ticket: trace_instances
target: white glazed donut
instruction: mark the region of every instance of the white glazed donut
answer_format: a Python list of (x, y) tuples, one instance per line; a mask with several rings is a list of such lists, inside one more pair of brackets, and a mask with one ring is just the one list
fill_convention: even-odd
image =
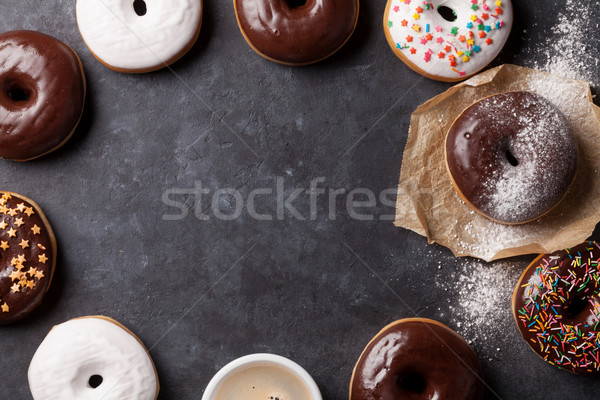
[(84, 41), (94, 56), (108, 68), (121, 72), (147, 72), (159, 69), (176, 61), (192, 47), (199, 34), (202, 18), (202, 0), (77, 0), (76, 6), (77, 22)]
[[(442, 81), (459, 81), (477, 73), (492, 61), (499, 53), (509, 36), (513, 20), (513, 9), (511, 0), (388, 0), (384, 16), (384, 29), (388, 42), (395, 54), (413, 70), (427, 77)], [(455, 18), (454, 22), (447, 20), (443, 15), (450, 19)]]
[(114, 320), (103, 316), (91, 316), (71, 320), (56, 326), (50, 331), (34, 355), (30, 365), (28, 374), (30, 390), (35, 400), (155, 400), (160, 389), (154, 365), (144, 346), (134, 334)]

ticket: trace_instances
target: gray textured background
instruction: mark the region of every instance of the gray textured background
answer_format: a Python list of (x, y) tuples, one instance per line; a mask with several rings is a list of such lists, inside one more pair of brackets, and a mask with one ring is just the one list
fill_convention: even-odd
[[(460, 301), (459, 291), (441, 290), (433, 282), (452, 278), (469, 259), (456, 260), (447, 249), (427, 244), (423, 237), (394, 227), (389, 220), (357, 221), (348, 216), (343, 195), (335, 203), (341, 210), (334, 221), (329, 219), (327, 197), (319, 198), (317, 219), (297, 220), (287, 213), (283, 220), (255, 221), (245, 212), (236, 221), (198, 220), (191, 211), (182, 221), (165, 221), (162, 216), (177, 211), (160, 200), (169, 188), (192, 188), (197, 180), (209, 189), (238, 188), (245, 198), (254, 188), (275, 188), (275, 177), (283, 177), (287, 195), (295, 188), (307, 188), (312, 178), (326, 177), (325, 188), (368, 188), (377, 193), (397, 185), (410, 114), (418, 105), (451, 86), (425, 79), (403, 96), (418, 78), (391, 53), (381, 28), (384, 0), (361, 0), (361, 14), (355, 35), (339, 53), (315, 66), (288, 68), (263, 60), (248, 47), (239, 32), (230, 0), (205, 0), (205, 17), (199, 41), (188, 55), (168, 70), (137, 76), (110, 72), (92, 57), (78, 34), (73, 1), (1, 0), (0, 5), (0, 30), (35, 29), (53, 35), (71, 46), (81, 55), (90, 84), (85, 116), (75, 136), (62, 149), (39, 160), (22, 164), (0, 161), (0, 186), (32, 197), (44, 208), (58, 236), (59, 258), (54, 283), (42, 306), (24, 321), (0, 329), (0, 398), (28, 399), (27, 368), (33, 353), (51, 326), (73, 317), (94, 314), (111, 316), (135, 331), (149, 348), (161, 378), (161, 399), (199, 399), (213, 374), (232, 359), (253, 352), (271, 352), (287, 356), (304, 366), (314, 376), (326, 400), (345, 400), (352, 367), (367, 341), (386, 323), (412, 314), (438, 319), (461, 332), (465, 317), (452, 311)], [(508, 311), (508, 296), (498, 328), (485, 332), (485, 338), (470, 337), (483, 364), (489, 385), (501, 399), (566, 398), (596, 399), (600, 384), (597, 378), (576, 376), (554, 369), (538, 358), (522, 341)], [(549, 35), (565, 2), (557, 0), (515, 1), (515, 26), (508, 45), (496, 61), (531, 66), (545, 62), (544, 38)], [(481, 265), (477, 268), (507, 268), (514, 280), (533, 257), (521, 257), (509, 263)], [(259, 212), (275, 211), (276, 194), (257, 198)], [(597, 58), (599, 34), (590, 30), (587, 54)], [(308, 218), (309, 200), (305, 194), (293, 204)], [(600, 67), (592, 62), (587, 71), (598, 89)], [(369, 210), (377, 216), (393, 213), (393, 209), (380, 203)], [(224, 212), (231, 212), (231, 204), (224, 200), (219, 205)], [(174, 196), (192, 207), (194, 199)], [(208, 199), (201, 206), (210, 211)]]

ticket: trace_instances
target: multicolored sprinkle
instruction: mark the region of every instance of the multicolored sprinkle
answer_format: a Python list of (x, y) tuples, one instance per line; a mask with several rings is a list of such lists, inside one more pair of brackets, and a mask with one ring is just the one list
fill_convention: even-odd
[(600, 244), (590, 241), (575, 247), (541, 257), (531, 264), (521, 279), (519, 285), (515, 290), (514, 312), (520, 331), (534, 351), (550, 364), (575, 373), (592, 373), (600, 371)]

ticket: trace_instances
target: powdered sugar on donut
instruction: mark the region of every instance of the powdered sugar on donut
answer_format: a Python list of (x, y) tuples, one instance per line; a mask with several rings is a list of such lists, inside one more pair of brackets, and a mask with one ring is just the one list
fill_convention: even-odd
[[(516, 132), (507, 149), (519, 165), (512, 165), (504, 159), (495, 166), (498, 170), (496, 174), (491, 174), (484, 184), (487, 189), (482, 196), (481, 202), (486, 205), (482, 211), (497, 220), (508, 222), (519, 222), (531, 220), (552, 208), (562, 197), (567, 188), (552, 183), (556, 182), (556, 175), (566, 174), (572, 166), (571, 160), (576, 160), (577, 152), (573, 137), (567, 121), (553, 105), (539, 97), (524, 97), (523, 102), (518, 103), (501, 96), (493, 96), (482, 101), (481, 108), (487, 111), (488, 117), (492, 119), (491, 123)], [(508, 121), (503, 119), (507, 112), (513, 115), (516, 120)]]
[[(389, 0), (387, 4), (384, 24), (390, 46), (397, 53), (407, 58), (409, 62), (433, 77), (454, 80), (465, 78), (478, 72), (493, 60), (498, 54), (508, 38), (512, 26), (513, 12), (511, 0), (435, 0), (431, 1), (415, 0)], [(456, 19), (448, 22), (438, 11), (441, 6), (454, 11)]]

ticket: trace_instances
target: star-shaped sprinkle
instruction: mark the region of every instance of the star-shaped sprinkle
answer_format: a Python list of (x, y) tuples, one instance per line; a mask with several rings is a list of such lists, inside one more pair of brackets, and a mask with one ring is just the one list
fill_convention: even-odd
[(439, 37), (436, 39), (437, 43), (441, 43), (440, 44), (444, 42), (444, 41), (442, 37)]
[(37, 270), (36, 275), (35, 273), (35, 277), (39, 280), (41, 280), (44, 276), (44, 274), (42, 270)]
[(27, 207), (25, 211), (23, 212), (29, 217), (31, 217), (32, 213), (33, 215), (34, 213), (33, 207)]
[(16, 283), (12, 285), (11, 288), (12, 293), (15, 293), (20, 292), (20, 287), (19, 283)]
[(416, 50), (417, 52), (416, 48), (412, 47), (410, 50), (411, 54), (416, 54)]
[(452, 28), (451, 29), (451, 33), (452, 35), (456, 35), (458, 32), (458, 27), (454, 27)]
[(464, 35), (460, 35), (458, 38), (459, 41), (461, 42), (465, 42), (466, 40), (465, 36)]
[(494, 41), (490, 38), (488, 38), (487, 40), (486, 38), (486, 43), (487, 45), (491, 45), (493, 42)]
[(4, 230), (8, 225), (7, 224), (5, 221), (1, 221), (0, 224), (0, 229)]
[(438, 58), (440, 59), (445, 58), (445, 54), (444, 52), (440, 52), (439, 54), (438, 52)]
[(13, 266), (17, 265), (18, 261), (16, 257), (13, 257), (10, 262), (10, 265)]
[(30, 277), (32, 277), (36, 274), (37, 270), (37, 269), (33, 267), (29, 267), (31, 268), (25, 273), (29, 274)]
[(490, 16), (486, 13), (483, 13), (481, 16), (481, 17), (483, 20), (487, 20), (489, 17)]
[(9, 237), (16, 237), (16, 230), (15, 230), (11, 227), (8, 232)]
[(475, 4), (474, 3), (471, 7), (471, 9), (475, 11), (478, 10), (479, 7)]
[(11, 247), (9, 246), (7, 241), (1, 241), (0, 244), (0, 248), (1, 248), (6, 251), (6, 250)]
[(485, 31), (489, 33), (491, 30), (491, 26), (487, 25), (485, 27)]
[(435, 29), (436, 32), (440, 32), (442, 31), (442, 27), (438, 25), (436, 25), (434, 29)]
[(488, 5), (486, 3), (485, 5), (484, 3), (483, 8), (485, 11), (489, 11), (490, 10)]
[(0, 200), (0, 205), (5, 205), (7, 201), (8, 200), (4, 197), (3, 196)]
[(419, 25), (415, 24), (414, 23), (412, 27), (414, 31), (419, 32), (420, 32), (421, 29)]
[(26, 285), (29, 289), (33, 289), (35, 286), (35, 282), (32, 280), (28, 280), (26, 284)]
[(10, 200), (12, 197), (10, 193), (4, 193), (2, 197), (3, 198), (7, 200)]
[(428, 40), (427, 42), (427, 39), (424, 37), (420, 39), (420, 43), (424, 45), (427, 44)]
[(477, 53), (481, 51), (481, 47), (477, 45), (473, 46), (473, 50), (476, 54)]
[(0, 206), (0, 213), (5, 214), (7, 214), (9, 210), (9, 208), (8, 208), (4, 205), (3, 204), (1, 208)]
[(25, 204), (23, 203), (21, 203), (17, 205), (16, 209), (21, 212), (23, 212), (25, 208)]
[(22, 254), (17, 257), (18, 263), (19, 263), (23, 264), (22, 263), (26, 262), (26, 259), (24, 254)]
[(38, 261), (41, 263), (45, 264), (48, 259), (45, 254), (45, 253), (43, 254), (38, 256)]
[(473, 15), (470, 17), (471, 21), (476, 21), (477, 20), (477, 16), (475, 15)]
[(479, 33), (479, 37), (482, 38), (486, 37), (486, 33), (484, 31), (480, 31)]
[(499, 7), (495, 9), (496, 13), (500, 15), (501, 14), (503, 13), (502, 8)]
[(41, 228), (35, 224), (34, 225), (31, 229), (31, 231), (35, 234), (40, 234), (41, 230)]
[(468, 39), (467, 42), (468, 45), (472, 46), (474, 43), (473, 39)]
[(13, 270), (9, 276), (9, 277), (11, 280), (12, 281), (17, 281), (21, 280), (23, 273), (19, 271), (15, 270), (14, 271)]
[(424, 37), (428, 40), (426, 41), (431, 41), (433, 39), (433, 35), (432, 37), (431, 33), (429, 33)]
[(13, 217), (17, 215), (17, 211), (16, 210), (11, 208), (7, 213), (8, 215), (13, 216)]
[(9, 308), (9, 307), (5, 301), (1, 307), (2, 311), (2, 312), (7, 313), (8, 313), (10, 309)]
[(502, 4), (501, 0), (497, 0), (496, 3), (497, 6), (500, 7), (502, 6)]
[(452, 46), (446, 45), (444, 49), (444, 52), (445, 50), (447, 54), (448, 53), (451, 51), (452, 48), (450, 47)]
[(393, 21), (388, 21), (388, 27), (391, 28), (393, 27)]
[(471, 29), (473, 27), (473, 23), (471, 22), (470, 22), (465, 26), (469, 29)]
[(25, 287), (27, 284), (27, 280), (25, 276), (19, 281), (19, 285), (22, 287)]
[(18, 227), (22, 226), (24, 223), (23, 219), (21, 218), (16, 218), (14, 224)]
[(404, 19), (401, 21), (401, 25), (403, 26), (407, 26), (408, 22), (406, 19)]
[(418, 20), (420, 19), (420, 15), (417, 13), (416, 12), (413, 16), (414, 20)]
[(466, 56), (462, 58), (463, 62), (468, 62), (470, 58), (469, 57), (469, 56), (464, 55)]
[(399, 6), (396, 6), (393, 8), (394, 12), (398, 12), (399, 10)]
[(407, 37), (406, 35), (406, 40), (407, 42), (411, 42), (413, 41), (413, 37), (409, 35)]
[(18, 243), (20, 244), (18, 245), (22, 247), (22, 249), (28, 248), (26, 247), (29, 247), (29, 241), (27, 240), (22, 239), (20, 243)]

